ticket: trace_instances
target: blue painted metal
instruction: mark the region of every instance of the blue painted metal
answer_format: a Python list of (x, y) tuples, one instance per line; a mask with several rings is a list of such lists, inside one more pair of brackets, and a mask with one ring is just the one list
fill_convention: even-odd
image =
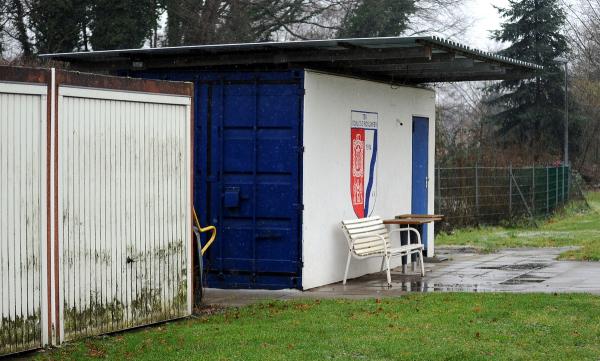
[[(412, 155), (412, 193), (411, 212), (414, 214), (428, 214), (428, 172), (429, 150), (429, 119), (421, 117), (413, 117)], [(427, 233), (427, 226), (425, 225), (422, 232), (423, 243), (427, 249), (428, 240)]]
[(164, 70), (128, 73), (130, 76), (181, 81), (195, 81), (195, 116), (197, 120), (195, 132), (195, 205), (202, 223), (215, 225), (219, 232), (215, 245), (206, 253), (204, 262), (207, 273), (208, 286), (220, 288), (301, 288), (301, 282), (302, 156), (302, 136), (304, 81), (303, 70), (257, 72), (225, 71)]

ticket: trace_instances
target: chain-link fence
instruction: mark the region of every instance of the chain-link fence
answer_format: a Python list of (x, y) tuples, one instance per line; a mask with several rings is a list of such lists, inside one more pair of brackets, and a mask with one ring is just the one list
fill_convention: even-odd
[(572, 177), (570, 168), (565, 166), (552, 167), (496, 168), (475, 166), (464, 168), (436, 168), (436, 192), (435, 213), (447, 216), (442, 228), (454, 228), (484, 224), (497, 224), (503, 221), (549, 215), (568, 201), (570, 197), (570, 186)]

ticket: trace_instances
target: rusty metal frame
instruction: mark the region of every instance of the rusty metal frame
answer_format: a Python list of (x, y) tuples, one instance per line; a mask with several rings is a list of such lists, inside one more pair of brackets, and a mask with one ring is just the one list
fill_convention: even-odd
[(48, 69), (32, 68), (20, 67), (0, 66), (0, 77), (3, 81), (14, 82), (19, 82), (41, 84), (46, 84), (50, 82), (50, 70)]
[(152, 93), (167, 95), (172, 95), (187, 96), (193, 98), (193, 83), (187, 83), (157, 80), (150, 80), (103, 75), (60, 70), (56, 70), (56, 81), (57, 91), (59, 86), (76, 86), (90, 88), (106, 89), (126, 91)]

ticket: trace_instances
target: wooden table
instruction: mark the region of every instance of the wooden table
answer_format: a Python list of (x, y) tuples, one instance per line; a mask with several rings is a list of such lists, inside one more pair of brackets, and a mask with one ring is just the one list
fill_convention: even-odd
[(416, 225), (418, 226), (430, 223), (432, 223), (438, 220), (439, 219), (433, 218), (399, 218), (394, 219), (384, 220), (383, 223), (387, 225), (408, 225), (406, 226)]
[(432, 219), (435, 221), (441, 221), (446, 217), (443, 215), (431, 215), (411, 214), (402, 214), (404, 215), (399, 215), (394, 218), (397, 219)]
[[(424, 225), (431, 223), (442, 221), (445, 217), (442, 215), (419, 215), (406, 214), (397, 216), (393, 219), (383, 220), (384, 225), (396, 225), (400, 227), (412, 227), (417, 229), (421, 235), (421, 239), (423, 239), (424, 229)], [(405, 245), (417, 240), (410, 239), (409, 234), (401, 233), (400, 239), (401, 245)], [(408, 263), (408, 257), (404, 256), (402, 259), (402, 267), (403, 273), (406, 273), (406, 266)], [(411, 260), (413, 271), (415, 267), (416, 255), (412, 255)]]

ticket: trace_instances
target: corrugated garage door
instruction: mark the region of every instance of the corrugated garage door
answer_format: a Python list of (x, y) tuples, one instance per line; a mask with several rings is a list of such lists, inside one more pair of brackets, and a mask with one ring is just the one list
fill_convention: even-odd
[(58, 140), (58, 234), (60, 249), (60, 309), (63, 340), (109, 332), (189, 315), (191, 310), (190, 219), (191, 202), (190, 194), (190, 135), (191, 97), (126, 91), (122, 89), (98, 89), (61, 85), (59, 89)]
[(36, 348), (42, 346), (42, 274), (44, 260), (42, 254), (45, 238), (46, 222), (45, 218), (46, 190), (46, 134), (47, 84), (11, 83), (0, 81), (0, 355)]

